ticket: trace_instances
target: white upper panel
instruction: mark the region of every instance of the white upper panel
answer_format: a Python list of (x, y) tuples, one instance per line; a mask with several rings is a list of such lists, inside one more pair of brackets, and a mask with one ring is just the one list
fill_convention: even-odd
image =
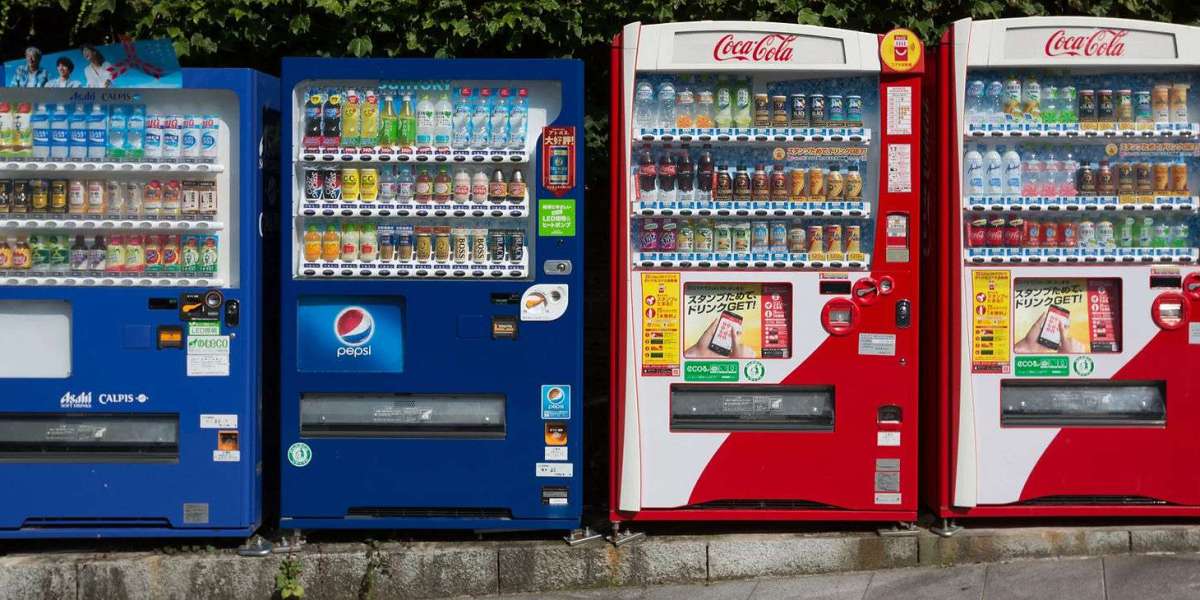
[(1123, 19), (1065, 16), (1061, 17), (1033, 17), (977, 21), (963, 20), (970, 23), (968, 67), (1036, 66), (1118, 66), (1123, 67), (1189, 65), (1200, 65), (1200, 28), (1168, 23)]
[(636, 49), (636, 71), (771, 71), (786, 70), (878, 72), (880, 68), (877, 35), (838, 29), (795, 24), (745, 21), (698, 21), (649, 25), (634, 23), (625, 26), (623, 39), (624, 49)]

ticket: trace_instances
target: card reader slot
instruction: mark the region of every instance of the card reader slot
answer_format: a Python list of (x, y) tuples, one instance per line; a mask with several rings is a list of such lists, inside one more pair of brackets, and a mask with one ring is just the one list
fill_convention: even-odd
[(671, 429), (676, 430), (705, 431), (832, 431), (834, 424), (834, 386), (796, 386), (766, 385), (744, 386), (678, 385), (672, 386), (670, 394), (671, 414)]
[(17, 463), (148, 463), (179, 462), (179, 415), (151, 414), (105, 414), (71, 415), (26, 413), (0, 415), (0, 462)]
[(1047, 381), (1043, 380), (1038, 382), (1004, 381), (1001, 385), (1001, 426), (1050, 427), (1162, 427), (1166, 423), (1165, 382), (1095, 382)]
[(506, 436), (506, 397), (499, 394), (413, 394), (399, 393), (365, 394), (312, 393), (301, 395), (301, 435), (307, 437), (365, 437), (501, 439)]

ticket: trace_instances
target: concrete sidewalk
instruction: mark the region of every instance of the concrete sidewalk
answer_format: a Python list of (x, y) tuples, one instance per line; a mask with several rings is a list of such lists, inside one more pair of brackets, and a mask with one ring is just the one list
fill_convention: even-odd
[(767, 579), (717, 583), (629, 588), (562, 593), (493, 596), (499, 600), (873, 600), (1193, 600), (1200, 597), (1200, 554), (1166, 556), (1115, 556), (1079, 559), (1055, 559), (941, 568), (912, 568), (780, 579)]

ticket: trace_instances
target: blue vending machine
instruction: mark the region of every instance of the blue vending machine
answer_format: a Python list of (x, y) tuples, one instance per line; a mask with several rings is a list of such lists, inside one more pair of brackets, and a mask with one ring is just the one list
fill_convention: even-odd
[(0, 123), (13, 126), (0, 151), (0, 480), (7, 491), (0, 503), (0, 538), (249, 536), (261, 522), (260, 364), (263, 353), (260, 219), (265, 185), (277, 176), (262, 171), (264, 122), (278, 118), (278, 80), (246, 69), (184, 69), (182, 89), (0, 89)]
[(582, 64), (571, 60), (295, 59), (283, 62), (284, 122), (293, 128), (282, 144), (285, 190), (282, 255), (291, 259), (282, 276), (281, 528), (572, 529), (579, 523), (582, 500), (582, 291), (583, 135)]

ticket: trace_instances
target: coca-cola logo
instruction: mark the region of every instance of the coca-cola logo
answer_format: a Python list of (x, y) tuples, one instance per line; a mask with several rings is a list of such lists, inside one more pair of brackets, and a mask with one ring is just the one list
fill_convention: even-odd
[(738, 39), (732, 34), (726, 34), (719, 39), (713, 50), (713, 58), (719, 62), (731, 60), (765, 62), (791, 62), (793, 51), (792, 45), (799, 35), (771, 34), (754, 39)]
[(1050, 57), (1065, 56), (1106, 57), (1121, 57), (1125, 51), (1123, 40), (1128, 32), (1124, 30), (1109, 29), (1105, 28), (1095, 30), (1091, 33), (1086, 35), (1068, 35), (1064, 29), (1059, 29), (1050, 35), (1045, 44), (1045, 55)]

